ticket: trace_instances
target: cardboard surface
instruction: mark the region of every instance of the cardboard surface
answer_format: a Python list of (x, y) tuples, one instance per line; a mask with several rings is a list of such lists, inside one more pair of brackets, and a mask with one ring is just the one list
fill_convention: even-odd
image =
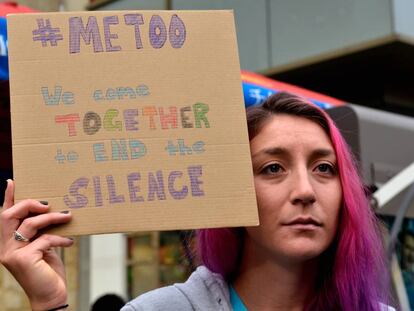
[(109, 11), (103, 12), (59, 13), (12, 15), (8, 17), (13, 152), (14, 177), (16, 184), (16, 199), (32, 198), (49, 201), (53, 210), (71, 210), (75, 217), (70, 224), (54, 229), (58, 234), (71, 235), (149, 230), (159, 230), (258, 225), (258, 220), (242, 92), (233, 11)]

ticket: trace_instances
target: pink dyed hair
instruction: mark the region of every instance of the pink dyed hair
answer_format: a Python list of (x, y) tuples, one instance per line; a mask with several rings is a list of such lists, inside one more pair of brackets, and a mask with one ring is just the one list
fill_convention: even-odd
[[(282, 92), (271, 96), (263, 104), (247, 109), (247, 117), (250, 140), (259, 133), (263, 125), (273, 115), (281, 113), (307, 118), (319, 124), (329, 136), (336, 152), (337, 162), (343, 193), (343, 201), (339, 221), (337, 235), (331, 246), (321, 255), (319, 276), (316, 282), (317, 294), (309, 299), (306, 310), (339, 310), (350, 311), (359, 310), (363, 311), (376, 310), (381, 310), (380, 302), (387, 304), (390, 300), (386, 259), (379, 224), (374, 213), (370, 207), (364, 191), (364, 187), (360, 177), (353, 157), (348, 146), (334, 123), (325, 112), (303, 99), (288, 93)], [(244, 232), (243, 228), (198, 229), (197, 236), (197, 251), (201, 262), (212, 271), (221, 274), (229, 283), (237, 274), (242, 252)]]

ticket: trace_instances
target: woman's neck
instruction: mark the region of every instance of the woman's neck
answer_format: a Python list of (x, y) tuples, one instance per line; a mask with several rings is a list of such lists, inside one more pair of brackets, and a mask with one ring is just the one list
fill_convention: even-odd
[(306, 300), (314, 291), (316, 285), (315, 282), (317, 275), (317, 261), (297, 262), (285, 261), (272, 257), (261, 254), (262, 251), (257, 249), (251, 250), (247, 242), (245, 246), (243, 257), (239, 271), (234, 281), (233, 286), (249, 311), (261, 310), (259, 311), (274, 310), (301, 311), (305, 306)]

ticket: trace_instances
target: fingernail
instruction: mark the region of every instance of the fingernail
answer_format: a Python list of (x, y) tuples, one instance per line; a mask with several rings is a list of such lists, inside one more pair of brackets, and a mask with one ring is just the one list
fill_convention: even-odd
[(67, 237), (69, 240), (74, 241), (74, 238), (71, 237)]
[(60, 213), (64, 214), (68, 214), (71, 212), (66, 210), (64, 211), (60, 211)]
[(48, 205), (48, 201), (44, 201), (43, 200), (39, 201), (39, 202), (44, 205)]

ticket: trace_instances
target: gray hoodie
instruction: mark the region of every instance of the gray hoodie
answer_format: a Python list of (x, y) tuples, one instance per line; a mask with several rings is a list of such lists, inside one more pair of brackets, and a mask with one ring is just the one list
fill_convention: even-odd
[[(170, 311), (207, 311), (211, 310), (218, 311), (232, 311), (230, 300), (228, 285), (220, 275), (212, 272), (203, 266), (199, 266), (191, 275), (185, 283), (180, 283), (154, 290), (141, 295), (128, 303), (120, 311), (162, 311), (166, 310)], [(380, 302), (380, 311), (395, 311), (395, 309)]]
[(165, 310), (190, 311), (197, 310), (231, 311), (231, 307), (228, 286), (221, 275), (212, 272), (203, 266), (199, 266), (191, 275), (185, 283), (179, 283), (151, 291), (139, 296), (125, 305), (120, 311), (158, 311)]

